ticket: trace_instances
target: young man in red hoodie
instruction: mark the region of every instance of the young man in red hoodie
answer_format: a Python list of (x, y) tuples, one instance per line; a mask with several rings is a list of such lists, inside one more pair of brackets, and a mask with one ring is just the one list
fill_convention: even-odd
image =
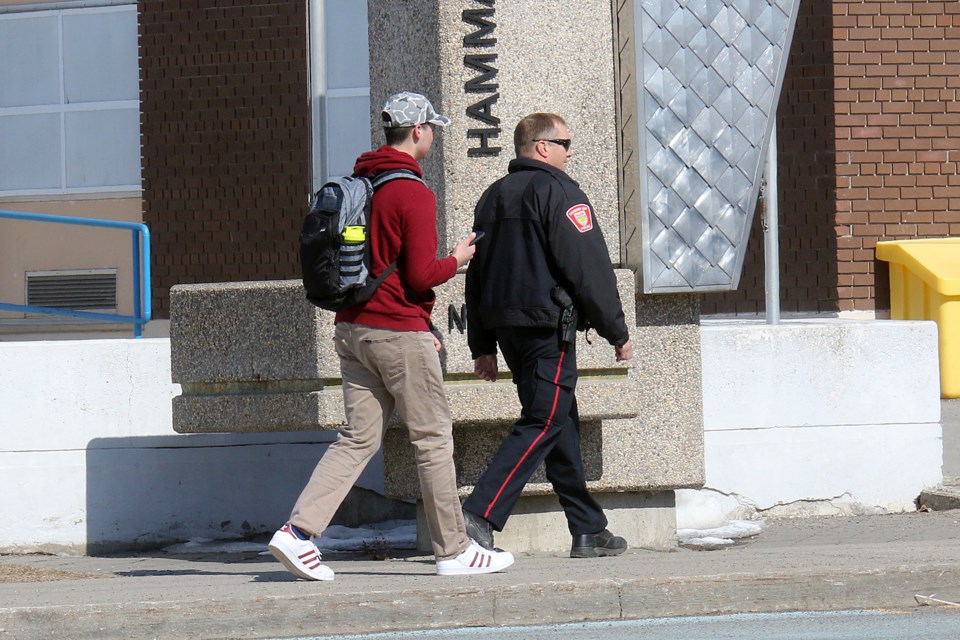
[[(274, 534), (268, 549), (296, 576), (309, 580), (333, 580), (334, 573), (322, 560), (310, 537), (320, 535), (368, 462), (379, 451), (385, 428), (395, 408), (406, 425), (415, 451), (424, 509), (439, 575), (462, 575), (500, 571), (515, 561), (511, 553), (482, 548), (467, 536), (459, 502), (453, 456), (452, 419), (444, 390), (439, 355), (441, 344), (430, 331), (430, 316), (435, 297), (432, 288), (452, 278), (473, 257), (472, 234), (455, 245), (450, 255), (437, 260), (436, 197), (420, 180), (394, 179), (380, 186), (373, 199), (370, 233), (372, 274), (381, 274), (394, 260), (398, 265), (366, 303), (336, 313), (335, 345), (340, 361), (347, 425), (341, 428), (338, 439), (326, 451), (296, 503), (288, 522)], [(450, 119), (437, 113), (424, 95), (406, 92), (389, 97), (381, 114), (387, 145), (359, 156), (353, 173), (371, 178), (387, 170), (405, 169), (422, 178), (420, 163), (430, 152), (436, 128), (450, 125)]]

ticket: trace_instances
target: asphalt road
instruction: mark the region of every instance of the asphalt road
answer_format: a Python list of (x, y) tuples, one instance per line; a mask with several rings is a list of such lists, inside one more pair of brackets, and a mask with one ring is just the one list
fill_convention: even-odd
[(960, 607), (918, 607), (913, 609), (872, 611), (806, 612), (687, 617), (527, 627), (474, 628), (341, 636), (315, 636), (296, 640), (755, 640), (759, 638), (766, 640), (958, 640), (960, 636)]

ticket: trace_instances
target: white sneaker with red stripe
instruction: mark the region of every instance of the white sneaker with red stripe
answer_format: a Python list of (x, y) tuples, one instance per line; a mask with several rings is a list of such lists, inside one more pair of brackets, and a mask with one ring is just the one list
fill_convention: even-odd
[(328, 581), (334, 579), (334, 572), (328, 566), (321, 564), (321, 554), (311, 540), (301, 540), (292, 530), (289, 522), (275, 533), (267, 547), (274, 557), (278, 560), (292, 573), (305, 580), (323, 580)]
[(438, 575), (466, 575), (492, 573), (501, 571), (514, 564), (514, 557), (510, 552), (485, 549), (471, 539), (470, 545), (462, 554), (452, 559), (438, 561), (436, 565)]

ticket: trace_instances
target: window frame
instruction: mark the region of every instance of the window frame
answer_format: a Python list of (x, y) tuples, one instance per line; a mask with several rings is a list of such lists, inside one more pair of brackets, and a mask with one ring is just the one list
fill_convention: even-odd
[(310, 0), (309, 6), (310, 88), (310, 99), (312, 134), (312, 182), (314, 191), (320, 188), (322, 184), (334, 176), (329, 173), (333, 162), (327, 141), (330, 137), (328, 132), (337, 128), (337, 123), (330, 122), (330, 103), (339, 99), (367, 98), (368, 108), (363, 115), (367, 123), (368, 136), (363, 145), (364, 150), (368, 149), (372, 140), (369, 103), (370, 96), (369, 77), (366, 86), (357, 85), (352, 87), (330, 88), (327, 81), (328, 56), (327, 51), (329, 19), (327, 13), (327, 3), (336, 0)]
[[(0, 106), (0, 116), (51, 115), (59, 116), (59, 166), (57, 170), (60, 186), (0, 189), (0, 199), (11, 201), (25, 198), (75, 196), (109, 194), (113, 196), (138, 195), (142, 192), (142, 170), (140, 137), (139, 58), (137, 59), (138, 75), (135, 99), (83, 102), (71, 103), (66, 101), (67, 82), (65, 77), (64, 18), (76, 15), (131, 13), (137, 16), (137, 5), (127, 0), (123, 2), (106, 0), (94, 6), (81, 2), (75, 7), (70, 3), (59, 3), (48, 8), (36, 5), (1, 7), (0, 22), (12, 21), (50, 17), (56, 17), (59, 103), (4, 107)], [(96, 112), (105, 113), (112, 111), (135, 111), (137, 115), (138, 129), (135, 143), (137, 151), (137, 182), (116, 185), (69, 186), (69, 168), (68, 131), (67, 120), (71, 114)]]

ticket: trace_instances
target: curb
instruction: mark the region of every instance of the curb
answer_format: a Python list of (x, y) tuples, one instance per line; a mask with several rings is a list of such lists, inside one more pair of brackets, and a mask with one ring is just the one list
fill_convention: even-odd
[(0, 608), (0, 638), (27, 640), (36, 638), (67, 637), (79, 640), (178, 638), (273, 638), (487, 626), (518, 626), (714, 614), (916, 607), (913, 595), (960, 588), (960, 567), (948, 563), (897, 567), (873, 571), (766, 573), (697, 576), (678, 578), (594, 579), (581, 581), (559, 581), (489, 587), (463, 587), (332, 594), (328, 599), (314, 593), (247, 598), (232, 597), (109, 605), (84, 605)]

